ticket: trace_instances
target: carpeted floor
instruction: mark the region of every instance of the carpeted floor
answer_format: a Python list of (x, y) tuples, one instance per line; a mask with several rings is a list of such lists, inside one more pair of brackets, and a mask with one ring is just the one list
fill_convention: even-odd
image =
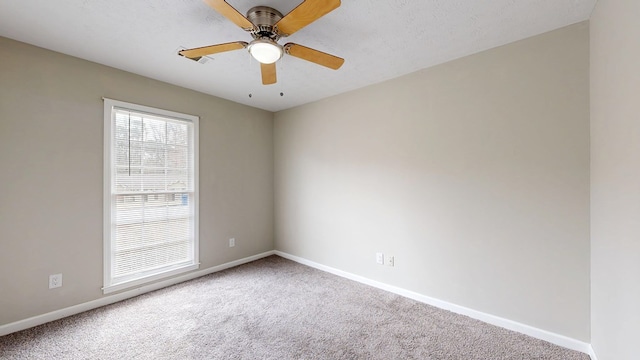
[(177, 285), (0, 338), (0, 359), (386, 359), (528, 359), (589, 360), (588, 356), (463, 316), (439, 309), (390, 293), (339, 277), (275, 256), (264, 259)]

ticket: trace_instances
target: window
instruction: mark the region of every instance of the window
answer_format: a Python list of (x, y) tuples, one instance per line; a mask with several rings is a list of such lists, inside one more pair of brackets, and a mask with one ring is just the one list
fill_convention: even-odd
[(105, 147), (104, 164), (104, 293), (116, 291), (198, 268), (198, 117), (113, 100), (104, 99), (104, 141)]

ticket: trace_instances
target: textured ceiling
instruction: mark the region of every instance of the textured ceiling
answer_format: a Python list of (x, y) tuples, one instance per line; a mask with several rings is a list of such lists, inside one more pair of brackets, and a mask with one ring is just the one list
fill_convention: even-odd
[[(545, 32), (588, 19), (597, 0), (416, 0), (344, 0), (339, 8), (291, 36), (280, 40), (281, 44), (293, 42), (345, 58), (346, 62), (340, 70), (334, 71), (287, 55), (277, 63), (278, 84), (265, 86), (261, 84), (259, 64), (244, 50), (217, 54), (203, 65), (176, 55), (180, 47), (189, 48), (234, 41), (251, 41), (251, 36), (199, 0), (0, 0), (0, 35), (31, 44), (263, 109), (277, 111), (310, 102), (399, 76), (454, 59)], [(302, 0), (227, 0), (244, 15), (252, 6), (261, 5), (271, 6), (286, 14)]]

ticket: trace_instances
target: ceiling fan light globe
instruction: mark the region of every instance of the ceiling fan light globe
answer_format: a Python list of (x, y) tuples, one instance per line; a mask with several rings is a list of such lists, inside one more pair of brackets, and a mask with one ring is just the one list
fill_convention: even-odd
[(274, 63), (281, 58), (283, 54), (283, 50), (281, 46), (274, 42), (265, 40), (255, 40), (249, 45), (248, 49), (251, 55), (259, 62), (265, 64), (270, 64)]

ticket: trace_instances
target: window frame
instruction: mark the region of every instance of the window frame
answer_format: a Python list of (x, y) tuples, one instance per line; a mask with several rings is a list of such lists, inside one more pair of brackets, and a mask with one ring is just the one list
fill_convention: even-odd
[[(103, 293), (106, 294), (139, 286), (159, 280), (198, 269), (200, 264), (199, 259), (199, 117), (167, 110), (106, 98), (103, 98), (104, 102), (104, 139), (103, 212)], [(119, 282), (113, 282), (112, 271), (113, 224), (115, 224), (113, 206), (114, 194), (113, 190), (115, 162), (115, 145), (114, 134), (115, 122), (112, 117), (116, 108), (187, 122), (191, 122), (193, 126), (193, 219), (193, 259), (188, 264), (176, 267), (157, 273)]]

